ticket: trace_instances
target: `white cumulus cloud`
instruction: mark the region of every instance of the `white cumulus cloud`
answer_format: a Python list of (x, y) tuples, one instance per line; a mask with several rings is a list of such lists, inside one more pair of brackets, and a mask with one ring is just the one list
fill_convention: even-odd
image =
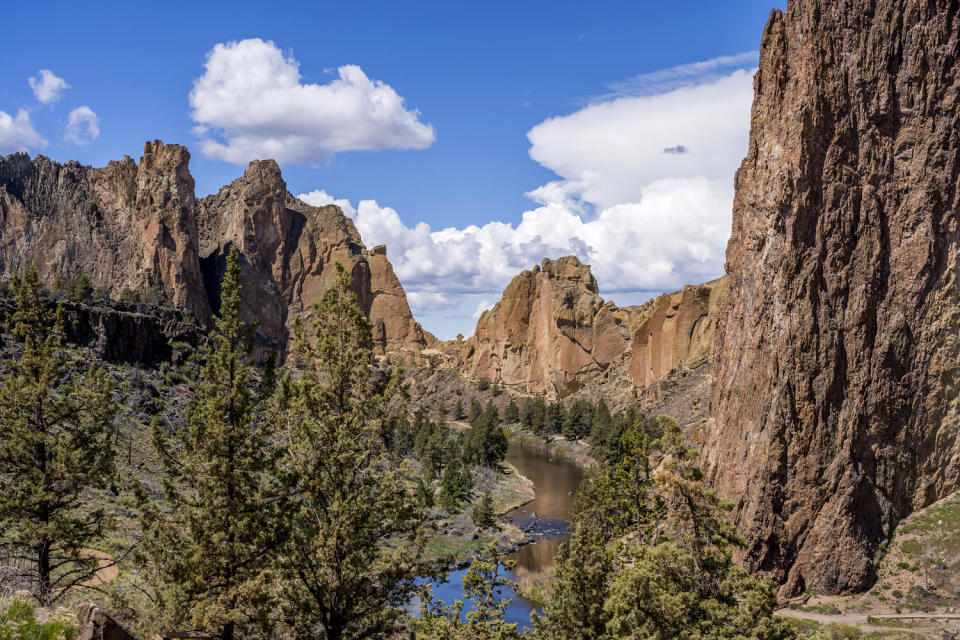
[(203, 74), (196, 79), (189, 97), (193, 120), (199, 124), (194, 130), (201, 138), (201, 150), (206, 156), (242, 164), (256, 158), (272, 158), (278, 161), (314, 165), (325, 164), (337, 152), (360, 150), (419, 149), (428, 147), (436, 139), (433, 127), (420, 121), (419, 111), (406, 107), (404, 99), (389, 85), (369, 78), (358, 65), (344, 65), (337, 70), (337, 77), (325, 84), (303, 83), (298, 63), (290, 53), (286, 55), (272, 42), (255, 38), (218, 44), (207, 55)]
[(64, 133), (64, 140), (79, 146), (84, 145), (93, 140), (99, 137), (100, 132), (99, 125), (99, 118), (95, 112), (88, 106), (84, 105), (76, 108), (70, 111)]
[[(721, 275), (731, 223), (734, 173), (747, 149), (753, 72), (727, 69), (726, 74), (647, 95), (617, 95), (539, 124), (529, 132), (531, 158), (555, 172), (559, 178), (526, 194), (539, 205), (525, 212), (517, 225), (501, 222), (433, 230), (426, 223), (406, 224), (397, 211), (367, 199), (356, 205), (318, 190), (298, 196), (311, 204), (337, 204), (351, 217), (367, 245), (387, 244), (389, 258), (409, 295), (413, 311), (426, 327), (444, 337), (472, 330), (478, 311), (489, 307), (513, 276), (543, 260), (572, 254), (591, 265), (603, 295), (621, 303), (638, 303), (638, 297), (706, 281)], [(701, 66), (662, 72), (660, 78), (687, 79), (698, 69), (709, 71), (723, 65), (708, 61)]]
[(44, 104), (49, 104), (57, 101), (61, 96), (64, 90), (71, 87), (62, 78), (55, 75), (51, 70), (45, 69), (40, 69), (37, 77), (29, 77), (28, 82), (37, 100)]
[(21, 108), (16, 115), (12, 116), (0, 110), (0, 153), (8, 153), (16, 151), (26, 151), (46, 146), (47, 140), (34, 129), (28, 112)]

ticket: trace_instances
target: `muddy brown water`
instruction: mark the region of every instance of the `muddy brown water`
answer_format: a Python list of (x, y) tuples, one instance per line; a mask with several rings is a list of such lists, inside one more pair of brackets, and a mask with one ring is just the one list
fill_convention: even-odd
[(511, 444), (508, 449), (506, 460), (534, 483), (535, 497), (533, 501), (507, 514), (504, 518), (527, 532), (537, 540), (522, 547), (509, 557), (516, 562), (517, 571), (540, 572), (552, 565), (556, 551), (560, 543), (567, 539), (567, 528), (574, 496), (583, 478), (583, 470), (571, 462)]

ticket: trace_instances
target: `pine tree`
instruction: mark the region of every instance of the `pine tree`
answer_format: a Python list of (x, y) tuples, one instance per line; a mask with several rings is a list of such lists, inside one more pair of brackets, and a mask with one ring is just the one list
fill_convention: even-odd
[(504, 418), (505, 422), (512, 424), (520, 421), (520, 412), (517, 404), (513, 398), (511, 398), (505, 410)]
[(466, 413), (463, 404), (462, 399), (458, 398), (455, 404), (453, 411), (453, 416), (455, 420), (460, 421), (464, 420), (466, 417)]
[[(490, 546), (479, 556), (475, 557), (463, 581), (463, 597), (450, 606), (446, 606), (441, 602), (433, 598), (429, 585), (421, 591), (421, 617), (414, 621), (414, 637), (418, 640), (519, 640), (522, 636), (515, 623), (505, 623), (504, 616), (510, 601), (502, 596), (504, 588), (515, 589), (517, 585), (500, 574), (501, 564), (495, 546)], [(471, 606), (464, 612), (466, 602)]]
[(42, 288), (35, 270), (29, 270), (23, 278), (15, 277), (12, 284), (16, 305), (7, 327), (22, 350), (20, 358), (6, 361), (8, 371), (0, 388), (0, 547), (7, 546), (12, 557), (30, 568), (22, 578), (29, 578), (34, 596), (45, 607), (60, 601), (70, 590), (89, 578), (97, 568), (97, 562), (84, 552), (86, 548), (110, 530), (112, 523), (102, 507), (102, 500), (84, 494), (102, 489), (115, 470), (113, 444), (117, 404), (113, 399), (115, 384), (101, 368), (91, 367), (84, 373), (75, 373), (81, 362), (58, 350), (64, 331), (64, 314), (61, 306), (53, 312), (42, 298)]
[[(772, 615), (777, 601), (771, 584), (752, 577), (732, 560), (733, 551), (743, 543), (724, 514), (731, 506), (702, 485), (702, 474), (695, 464), (697, 452), (687, 447), (675, 419), (660, 415), (649, 427), (634, 413), (634, 424), (625, 431), (621, 442), (622, 458), (588, 473), (574, 508), (571, 540), (559, 554), (550, 600), (542, 617), (536, 620), (538, 635), (546, 640), (600, 638), (667, 638), (776, 640), (796, 637), (791, 627)], [(650, 431), (660, 436), (651, 440)]]
[(459, 512), (460, 504), (468, 498), (472, 489), (472, 478), (467, 466), (457, 461), (453, 461), (446, 466), (441, 481), (441, 489), (438, 497), (440, 506), (449, 513)]
[(187, 411), (187, 428), (169, 438), (159, 417), (153, 423), (153, 440), (164, 467), (164, 505), (144, 500), (142, 556), (155, 591), (158, 622), (209, 631), (226, 640), (244, 636), (265, 623), (270, 590), (268, 569), (275, 561), (273, 556), (283, 539), (283, 488), (278, 486), (276, 442), (281, 402), (275, 398), (271, 375), (267, 374), (257, 389), (251, 357), (255, 325), (245, 324), (241, 317), (241, 268), (238, 250), (234, 246), (228, 254), (226, 272), (222, 285), (221, 306), (200, 382)]
[(474, 507), (472, 515), (475, 525), (481, 528), (488, 528), (493, 527), (496, 523), (496, 514), (494, 510), (493, 498), (489, 492), (484, 492), (479, 502)]
[(336, 281), (315, 306), (310, 337), (302, 323), (295, 324), (296, 350), (306, 369), (294, 390), (289, 432), (288, 474), (296, 483), (295, 506), (288, 515), (293, 524), (290, 539), (284, 549), (282, 603), (285, 620), (296, 638), (393, 638), (405, 616), (401, 608), (413, 597), (416, 577), (423, 574), (423, 511), (406, 489), (403, 476), (382, 452), (379, 432), (394, 412), (407, 411), (397, 370), (382, 379), (374, 369), (370, 324), (356, 304), (349, 273), (338, 263)]

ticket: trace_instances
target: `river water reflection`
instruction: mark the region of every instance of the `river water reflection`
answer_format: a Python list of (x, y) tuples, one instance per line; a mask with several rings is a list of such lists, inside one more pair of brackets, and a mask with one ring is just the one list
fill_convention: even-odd
[[(524, 546), (508, 557), (516, 564), (512, 572), (506, 572), (512, 580), (526, 573), (540, 573), (553, 565), (555, 555), (560, 543), (567, 539), (567, 528), (574, 494), (583, 478), (583, 471), (573, 463), (538, 452), (509, 444), (506, 460), (534, 482), (535, 496), (533, 501), (507, 514), (504, 518), (527, 532), (537, 541)], [(452, 571), (447, 582), (434, 586), (434, 595), (447, 604), (451, 604), (462, 596), (462, 581), (467, 570)], [(513, 599), (505, 615), (507, 622), (516, 622), (521, 629), (529, 625), (530, 615), (535, 607), (511, 591), (503, 595)]]

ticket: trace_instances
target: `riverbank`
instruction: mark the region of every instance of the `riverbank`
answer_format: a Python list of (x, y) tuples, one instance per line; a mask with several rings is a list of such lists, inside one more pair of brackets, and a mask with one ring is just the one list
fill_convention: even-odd
[(502, 553), (507, 553), (519, 547), (527, 537), (521, 529), (508, 522), (500, 521), (496, 527), (481, 529), (473, 522), (472, 511), (474, 505), (484, 493), (489, 493), (493, 499), (494, 511), (498, 518), (531, 502), (535, 496), (533, 481), (521, 474), (515, 466), (505, 462), (500, 470), (477, 468), (473, 469), (474, 500), (457, 514), (451, 514), (437, 521), (437, 532), (427, 537), (426, 556), (451, 567), (465, 566), (473, 556), (494, 542)]
[(585, 470), (597, 464), (596, 459), (592, 457), (590, 445), (583, 440), (571, 441), (561, 436), (544, 437), (521, 428), (519, 424), (514, 423), (504, 428), (510, 442), (522, 448), (534, 451), (552, 458), (557, 458), (568, 461)]

